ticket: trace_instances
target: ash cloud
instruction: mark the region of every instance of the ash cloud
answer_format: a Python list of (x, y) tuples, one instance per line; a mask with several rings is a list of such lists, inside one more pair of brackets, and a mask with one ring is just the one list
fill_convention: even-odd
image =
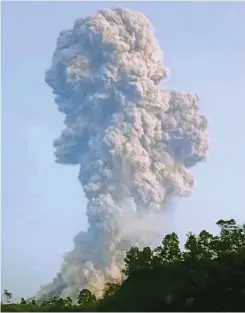
[(205, 161), (208, 149), (207, 119), (200, 114), (198, 106), (199, 99), (197, 95), (166, 90), (161, 83), (167, 75), (167, 70), (163, 62), (163, 55), (155, 37), (153, 27), (143, 14), (118, 7), (114, 9), (102, 10), (92, 16), (77, 19), (72, 29), (60, 32), (50, 68), (46, 73), (46, 82), (52, 88), (59, 111), (65, 115), (65, 128), (58, 139), (54, 142), (56, 161), (62, 164), (76, 164), (80, 166), (79, 179), (88, 200), (87, 215), (89, 226), (87, 231), (79, 233), (74, 240), (74, 250), (66, 254), (60, 273), (51, 284), (45, 286), (36, 294), (39, 299), (53, 295), (76, 297), (82, 288), (88, 288), (99, 296), (106, 281), (123, 279), (121, 272), (125, 252), (133, 245), (141, 246), (153, 242), (164, 227), (159, 221), (158, 215), (165, 211), (167, 199), (172, 196), (189, 196), (193, 190), (194, 180), (188, 169), (200, 161)]

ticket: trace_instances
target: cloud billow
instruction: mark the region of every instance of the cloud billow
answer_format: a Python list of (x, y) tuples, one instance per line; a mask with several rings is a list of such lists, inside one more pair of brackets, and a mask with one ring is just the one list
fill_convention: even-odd
[(80, 166), (79, 178), (88, 201), (87, 214), (89, 225), (88, 230), (77, 235), (74, 240), (74, 249), (65, 256), (61, 271), (53, 283), (45, 286), (38, 292), (37, 297), (56, 295), (76, 297), (82, 288), (88, 288), (99, 296), (106, 281), (122, 278), (121, 270), (125, 253), (132, 245), (142, 245), (151, 242), (164, 225), (160, 225), (157, 217), (160, 212), (164, 211), (166, 199), (172, 195), (179, 196), (189, 196), (193, 189), (194, 179), (188, 169), (200, 161), (205, 161), (208, 149), (208, 128), (207, 119), (200, 114), (198, 106), (199, 99), (197, 95), (168, 91), (162, 86), (162, 82), (167, 75), (167, 70), (164, 65), (162, 52), (155, 38), (152, 26), (143, 14), (119, 7), (114, 9), (102, 10), (92, 16), (77, 19), (72, 29), (60, 33), (50, 69), (46, 73), (46, 82), (52, 88), (59, 111), (65, 115), (65, 128), (58, 139), (54, 142), (56, 161), (62, 164), (76, 164)]

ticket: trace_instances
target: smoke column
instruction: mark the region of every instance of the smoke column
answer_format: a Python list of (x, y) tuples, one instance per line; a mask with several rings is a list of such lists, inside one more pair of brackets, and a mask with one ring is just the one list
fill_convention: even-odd
[(161, 50), (155, 38), (152, 26), (143, 14), (119, 7), (114, 9), (102, 10), (93, 16), (77, 19), (72, 29), (60, 32), (50, 68), (46, 73), (46, 82), (52, 88), (59, 111), (65, 115), (65, 128), (54, 144), (57, 163), (79, 165), (80, 169), (79, 178), (88, 201), (87, 214), (89, 225), (88, 230), (77, 235), (74, 240), (74, 249), (65, 255), (63, 264), (60, 272), (51, 284), (45, 286), (37, 293), (37, 299), (55, 295), (76, 297), (82, 288), (88, 288), (97, 295), (101, 295), (105, 282), (123, 278), (121, 272), (126, 251), (133, 245), (141, 246), (152, 242), (159, 232), (164, 226), (158, 223), (158, 214), (165, 210), (165, 202), (171, 195), (180, 196), (188, 196), (192, 192), (194, 180), (188, 169), (197, 163), (205, 160), (208, 148), (207, 120), (199, 112), (197, 95), (164, 90), (160, 83), (167, 75)]

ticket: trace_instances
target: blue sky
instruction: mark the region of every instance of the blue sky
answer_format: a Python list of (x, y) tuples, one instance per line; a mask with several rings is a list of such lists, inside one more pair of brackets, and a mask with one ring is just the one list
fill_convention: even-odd
[[(78, 181), (78, 167), (54, 164), (52, 142), (59, 134), (62, 128), (62, 115), (57, 111), (51, 90), (44, 82), (45, 70), (49, 67), (55, 46), (58, 33), (64, 29), (71, 28), (76, 17), (85, 16), (101, 8), (110, 8), (114, 3), (105, 2), (5, 2), (2, 6), (2, 288), (7, 288), (17, 297), (33, 295), (40, 285), (51, 281), (60, 267), (64, 253), (72, 248), (72, 238), (79, 231), (86, 228), (87, 222), (85, 217), (86, 201)], [(196, 176), (196, 188), (191, 198), (174, 201), (169, 210), (168, 227), (180, 234), (181, 238), (189, 231), (196, 232), (204, 228), (216, 232), (215, 222), (220, 218), (234, 218), (241, 222), (245, 221), (245, 164), (244, 160), (245, 108), (244, 94), (245, 88), (245, 31), (245, 3), (239, 2), (176, 3), (146, 2), (118, 2), (121, 6), (142, 11), (152, 22), (165, 57), (165, 62), (172, 74), (165, 84), (179, 91), (187, 91), (199, 93), (201, 100), (201, 110), (208, 117), (210, 125), (210, 151), (207, 163), (198, 165), (193, 171)]]

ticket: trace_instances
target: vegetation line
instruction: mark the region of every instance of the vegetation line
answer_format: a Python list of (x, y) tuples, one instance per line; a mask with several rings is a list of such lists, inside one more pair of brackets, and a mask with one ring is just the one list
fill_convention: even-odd
[(204, 230), (197, 236), (191, 233), (187, 235), (184, 252), (180, 250), (178, 237), (176, 233), (166, 235), (160, 246), (154, 249), (147, 247), (140, 249), (134, 246), (126, 253), (124, 274), (126, 278), (122, 283), (116, 282), (110, 282), (105, 286), (103, 298), (98, 299), (87, 289), (82, 289), (75, 302), (70, 297), (47, 299), (41, 303), (37, 303), (33, 300), (26, 301), (23, 297), (19, 303), (12, 303), (12, 294), (5, 289), (4, 294), (4, 300), (1, 304), (1, 311), (6, 312), (61, 312), (108, 311), (126, 311), (130, 312), (145, 311), (176, 311), (221, 311), (232, 312), (245, 311), (245, 223), (241, 226), (232, 220), (219, 220), (217, 224), (220, 228), (220, 234), (215, 236)]

